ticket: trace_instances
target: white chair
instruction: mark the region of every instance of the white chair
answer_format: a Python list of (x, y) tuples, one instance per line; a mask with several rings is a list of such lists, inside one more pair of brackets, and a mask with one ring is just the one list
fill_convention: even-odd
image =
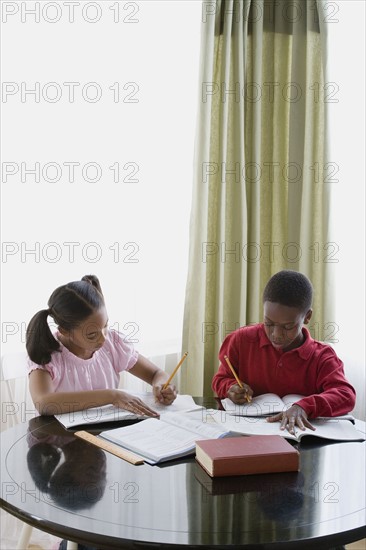
[[(27, 356), (26, 352), (14, 352), (2, 356), (0, 373), (1, 391), (2, 414), (1, 423), (1, 430), (7, 429), (21, 422), (28, 422), (29, 418), (36, 414), (34, 406), (29, 392), (26, 366)], [(17, 550), (23, 550), (27, 549), (31, 538), (33, 527), (25, 523), (23, 523), (17, 546)], [(76, 542), (68, 541), (67, 550), (77, 550), (78, 546)]]
[(9, 428), (21, 422), (27, 421), (30, 417), (35, 415), (35, 409), (31, 399), (28, 387), (28, 381), (26, 367), (27, 356), (25, 352), (16, 352), (7, 354), (1, 357), (1, 395), (2, 407), (1, 430)]

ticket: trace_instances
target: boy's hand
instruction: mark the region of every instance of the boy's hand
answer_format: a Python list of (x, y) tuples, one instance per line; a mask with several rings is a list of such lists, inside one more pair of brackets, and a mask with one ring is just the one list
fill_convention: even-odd
[(293, 405), (287, 410), (276, 415), (267, 418), (267, 422), (274, 422), (279, 421), (281, 422), (280, 427), (281, 430), (287, 429), (289, 433), (295, 435), (295, 426), (298, 426), (301, 430), (305, 430), (305, 427), (313, 430), (317, 429), (307, 420), (307, 413), (297, 404)]
[(171, 405), (176, 398), (177, 394), (176, 387), (173, 385), (169, 384), (167, 388), (163, 389), (164, 384), (153, 385), (153, 394), (155, 398), (155, 401), (160, 403), (164, 405)]
[(237, 384), (232, 385), (228, 390), (227, 397), (231, 399), (234, 403), (240, 405), (246, 403), (251, 402), (253, 393), (253, 390), (246, 384), (242, 383), (243, 389)]

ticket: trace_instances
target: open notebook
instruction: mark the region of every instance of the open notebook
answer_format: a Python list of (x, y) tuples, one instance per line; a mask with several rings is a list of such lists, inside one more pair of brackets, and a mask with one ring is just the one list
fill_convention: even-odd
[[(83, 425), (126, 420), (140, 419), (149, 417), (141, 415), (137, 415), (111, 405), (106, 405), (88, 409), (55, 415), (58, 421), (66, 428), (76, 428)], [(152, 392), (142, 393), (128, 392), (139, 397), (144, 403), (161, 415), (166, 413), (181, 412), (185, 412), (203, 409), (203, 407), (196, 404), (190, 395), (179, 395), (171, 405), (167, 406), (155, 402)]]
[(231, 414), (242, 416), (251, 416), (253, 417), (270, 415), (284, 411), (294, 403), (305, 397), (297, 394), (290, 394), (283, 397), (282, 398), (275, 394), (271, 393), (267, 393), (252, 398), (252, 402), (239, 405), (234, 403), (228, 398), (222, 399), (221, 403), (224, 409)]
[(244, 435), (280, 435), (287, 439), (298, 441), (306, 435), (314, 435), (322, 438), (343, 441), (365, 441), (365, 434), (357, 430), (355, 426), (347, 419), (331, 419), (313, 420), (316, 431), (307, 430), (303, 432), (297, 428), (297, 436), (279, 429), (280, 423), (268, 423), (265, 418), (254, 418), (233, 416), (225, 412), (211, 409), (205, 409), (199, 412), (167, 414), (161, 415), (160, 420), (151, 418), (137, 424), (102, 432), (98, 437), (118, 445), (141, 456), (151, 464), (155, 464), (189, 455), (195, 453), (195, 442), (199, 440), (214, 439)]
[(208, 439), (216, 439), (230, 435), (230, 431), (215, 423), (203, 422), (201, 413), (191, 415), (183, 413), (165, 413), (160, 419), (150, 418), (133, 425), (102, 432), (98, 437), (107, 440), (141, 456), (150, 464), (154, 464), (194, 454), (197, 440)]
[(268, 422), (266, 418), (262, 417), (254, 417), (233, 415), (225, 411), (221, 411), (210, 409), (205, 411), (207, 423), (216, 422), (223, 430), (244, 435), (280, 435), (288, 439), (299, 441), (304, 437), (309, 436), (319, 437), (330, 440), (347, 441), (361, 441), (365, 440), (365, 434), (357, 429), (354, 424), (354, 418), (351, 414), (339, 417), (310, 419), (311, 424), (317, 429), (314, 431), (307, 428), (303, 431), (296, 427), (295, 429), (296, 435), (291, 434), (286, 430), (280, 430), (280, 422)]

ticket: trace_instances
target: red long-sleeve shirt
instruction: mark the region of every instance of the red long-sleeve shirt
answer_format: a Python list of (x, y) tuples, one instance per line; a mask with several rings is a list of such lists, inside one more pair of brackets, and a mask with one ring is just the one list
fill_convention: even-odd
[(220, 366), (212, 381), (212, 388), (220, 398), (227, 397), (228, 390), (236, 382), (224, 359), (227, 354), (238, 375), (240, 380), (251, 387), (255, 395), (260, 395), (266, 393), (273, 393), (282, 397), (288, 394), (298, 394), (307, 396), (295, 403), (304, 409), (310, 419), (320, 416), (336, 416), (348, 413), (355, 407), (355, 391), (344, 375), (343, 363), (330, 346), (312, 339), (308, 330), (304, 326), (302, 329), (305, 339), (301, 347), (285, 352), (274, 348), (266, 335), (263, 324), (257, 324), (238, 329), (226, 337), (219, 352)]

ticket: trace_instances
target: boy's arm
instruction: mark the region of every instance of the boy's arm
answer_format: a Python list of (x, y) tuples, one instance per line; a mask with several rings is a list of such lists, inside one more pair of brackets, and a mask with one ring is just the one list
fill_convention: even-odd
[(219, 398), (225, 398), (227, 395), (229, 389), (232, 385), (236, 383), (232, 376), (227, 372), (228, 368), (221, 362), (219, 368), (217, 372), (214, 376), (212, 382), (212, 388)]
[(344, 374), (343, 363), (336, 355), (333, 350), (329, 350), (318, 367), (317, 378), (317, 385), (319, 393), (308, 396), (296, 402), (297, 405), (304, 409), (309, 418), (315, 418), (319, 416), (337, 416), (349, 413), (354, 408), (356, 395), (354, 388), (346, 379)]
[(316, 376), (315, 385), (319, 388), (319, 392), (305, 397), (293, 404), (290, 408), (285, 411), (267, 419), (270, 422), (281, 422), (281, 430), (286, 429), (291, 433), (295, 433), (297, 427), (303, 430), (306, 428), (315, 430), (308, 418), (313, 419), (320, 416), (331, 417), (338, 416), (348, 413), (354, 408), (355, 402), (355, 390), (347, 380), (344, 375), (343, 364), (336, 355), (333, 350), (329, 349), (324, 354), (324, 356), (316, 367), (317, 371), (314, 376)]
[(315, 430), (314, 426), (309, 422), (308, 418), (316, 418), (320, 416), (331, 417), (338, 416), (348, 413), (354, 408), (355, 402), (355, 390), (347, 381), (344, 376), (342, 364), (337, 357), (340, 364), (336, 369), (331, 361), (324, 365), (322, 374), (324, 377), (323, 390), (320, 394), (315, 394), (305, 397), (293, 404), (290, 408), (285, 411), (267, 419), (267, 421), (272, 422), (281, 421), (280, 429), (286, 429), (291, 433), (295, 434), (295, 427), (299, 427), (301, 430), (308, 429)]
[(231, 362), (239, 377), (240, 378), (238, 366), (239, 366), (239, 355), (235, 341), (235, 332), (226, 337), (221, 346), (219, 353), (220, 364), (218, 370), (212, 380), (212, 388), (219, 398), (226, 398), (229, 390), (236, 382), (234, 377), (225, 361), (224, 356), (227, 355)]
[[(240, 404), (247, 401), (247, 396), (251, 397), (253, 393), (252, 389), (241, 379), (239, 366), (240, 364), (237, 340), (239, 333), (235, 332), (226, 337), (221, 347), (219, 354), (220, 366), (212, 381), (212, 388), (219, 398), (224, 398), (229, 397), (235, 402)], [(235, 379), (225, 359), (227, 355), (229, 359), (242, 383), (243, 388), (240, 388)]]

